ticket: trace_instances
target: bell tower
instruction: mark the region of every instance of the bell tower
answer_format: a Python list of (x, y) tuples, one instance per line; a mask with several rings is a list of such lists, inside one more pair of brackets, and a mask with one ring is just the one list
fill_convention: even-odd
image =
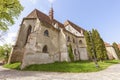
[(52, 6), (49, 12), (49, 16), (50, 20), (53, 20), (54, 18), (54, 11)]

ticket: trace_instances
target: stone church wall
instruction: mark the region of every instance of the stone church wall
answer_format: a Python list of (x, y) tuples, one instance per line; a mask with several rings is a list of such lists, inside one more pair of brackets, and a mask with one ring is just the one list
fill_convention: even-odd
[[(77, 37), (74, 35), (68, 32), (65, 32), (66, 37), (67, 47), (70, 43), (72, 46), (72, 48), (75, 62), (77, 60), (88, 60), (89, 59), (88, 56), (86, 48), (86, 42), (84, 37)], [(71, 40), (68, 40), (68, 36), (70, 39)]]
[[(45, 26), (41, 25), (40, 21), (39, 24), (39, 29), (36, 29), (39, 31), (37, 31), (32, 35), (34, 35), (31, 39), (37, 38), (34, 40), (29, 40), (31, 41), (27, 44), (25, 54), (24, 56), (22, 68), (28, 65), (33, 64), (38, 64), (51, 63), (56, 61), (60, 61), (60, 53), (62, 54), (60, 51), (60, 46), (59, 37), (59, 33), (60, 31), (53, 28), (53, 26)], [(43, 51), (44, 46), (47, 46), (47, 51), (45, 54)], [(46, 30), (47, 30), (49, 34), (47, 35), (49, 36), (45, 36), (44, 33)], [(30, 45), (31, 47), (33, 49), (30, 49)]]
[(111, 46), (107, 47), (106, 46), (107, 54), (109, 59), (114, 59), (118, 60), (119, 59), (113, 47)]
[(37, 20), (23, 20), (23, 22), (20, 27), (20, 29), (18, 35), (17, 40), (14, 47), (13, 48), (13, 49), (9, 58), (9, 59), (8, 63), (20, 61), (21, 63), (23, 58), (24, 52), (24, 48), (26, 44), (26, 41), (27, 31), (30, 25), (31, 27), (32, 25), (32, 30), (34, 25), (36, 21)]
[(80, 59), (81, 60), (88, 60), (89, 59), (88, 56), (87, 52), (86, 47), (81, 47), (80, 49), (79, 47)]
[[(43, 23), (38, 19), (34, 20), (29, 19), (25, 20), (24, 20), (21, 26), (15, 47), (13, 49), (12, 55), (10, 59), (11, 59), (10, 62), (14, 62), (18, 61), (22, 62), (21, 68), (23, 68), (29, 65), (34, 64), (41, 64), (52, 63), (56, 61), (70, 61), (68, 51), (68, 47), (66, 47), (70, 44), (72, 45), (73, 53), (75, 61), (76, 60), (88, 60), (87, 52), (85, 46), (86, 48), (86, 44), (84, 38), (85, 37), (78, 37), (74, 35), (69, 32), (64, 31), (62, 28), (56, 28), (53, 26), (46, 23), (48, 25), (43, 25)], [(30, 26), (32, 27), (31, 29), (31, 33), (30, 33), (27, 38), (27, 32)], [(45, 33), (46, 29), (48, 31), (48, 35), (46, 37)], [(44, 52), (44, 48), (45, 46), (47, 47), (46, 52)], [(68, 36), (70, 37), (70, 41), (68, 41)]]

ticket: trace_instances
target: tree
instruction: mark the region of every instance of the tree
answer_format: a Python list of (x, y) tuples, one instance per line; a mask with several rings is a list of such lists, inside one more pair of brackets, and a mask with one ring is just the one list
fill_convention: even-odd
[(22, 5), (20, 4), (19, 0), (0, 0), (0, 30), (6, 31), (7, 29), (8, 31), (8, 26), (10, 26), (14, 24), (15, 23), (14, 19), (17, 18), (19, 17), (17, 16), (19, 16), (23, 9)]
[(73, 45), (69, 44), (68, 49), (69, 57), (71, 61), (74, 61), (74, 57), (73, 53), (72, 46)]
[[(92, 28), (92, 32), (90, 31), (85, 31), (85, 33), (84, 33), (87, 45), (87, 50), (91, 59), (93, 59), (93, 55), (96, 59), (97, 57), (97, 60), (103, 60), (107, 59), (107, 52), (105, 47), (104, 42), (100, 36), (100, 35), (97, 30), (93, 29)], [(93, 52), (94, 50), (94, 54)]]
[(90, 35), (89, 31), (85, 31), (84, 34), (87, 46), (87, 51), (90, 59), (92, 60), (93, 55), (92, 54), (92, 45), (91, 47), (92, 43), (90, 39)]
[(114, 48), (117, 55), (120, 60), (120, 51), (118, 47), (117, 43), (114, 42), (113, 44), (113, 48)]
[(12, 47), (11, 44), (5, 44), (2, 46), (0, 46), (0, 58), (4, 59), (7, 63), (9, 56), (9, 55), (11, 51)]
[(92, 35), (93, 41), (95, 48), (96, 55), (97, 59), (102, 61), (103, 60), (107, 59), (107, 52), (105, 47), (104, 42), (101, 37), (97, 30), (93, 29), (92, 30)]
[(103, 39), (101, 38), (102, 50), (103, 56), (102, 54), (103, 59), (108, 59), (107, 52)]

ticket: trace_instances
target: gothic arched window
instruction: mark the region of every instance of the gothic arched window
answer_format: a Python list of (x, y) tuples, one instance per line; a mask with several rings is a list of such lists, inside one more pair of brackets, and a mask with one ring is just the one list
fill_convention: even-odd
[(70, 37), (68, 35), (67, 41), (70, 41)]
[(27, 32), (25, 44), (27, 43), (29, 35), (30, 35), (32, 28), (32, 27), (33, 26), (29, 25)]
[(49, 36), (49, 34), (48, 30), (45, 30), (44, 32), (44, 36)]
[(79, 40), (79, 44), (82, 44), (82, 40)]
[(73, 43), (75, 43), (75, 39), (73, 37)]
[(48, 53), (48, 48), (46, 44), (43, 48), (42, 52), (44, 53)]

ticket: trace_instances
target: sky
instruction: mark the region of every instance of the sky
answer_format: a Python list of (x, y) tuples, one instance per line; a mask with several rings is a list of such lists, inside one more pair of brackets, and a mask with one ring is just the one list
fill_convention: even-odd
[(18, 19), (15, 19), (15, 23), (16, 22), (12, 27), (11, 25), (7, 35), (3, 36), (5, 37), (5, 41), (0, 42), (0, 45), (6, 43), (14, 43), (16, 39), (18, 31), (20, 27), (19, 25), (21, 24), (23, 18), (27, 16), (30, 12), (34, 10), (35, 8), (45, 13), (46, 14), (48, 14), (52, 4), (54, 11), (54, 18), (62, 23), (63, 23), (67, 20), (69, 20), (73, 22), (83, 28), (87, 30), (89, 30), (93, 29), (93, 28), (98, 30), (100, 34), (104, 41), (112, 44), (114, 42), (120, 43), (120, 0), (19, 0), (22, 5), (23, 5), (24, 9)]

